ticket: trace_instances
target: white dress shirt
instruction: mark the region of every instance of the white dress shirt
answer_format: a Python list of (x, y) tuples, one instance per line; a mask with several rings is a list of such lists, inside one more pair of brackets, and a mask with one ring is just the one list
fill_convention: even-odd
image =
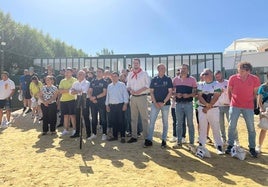
[(142, 71), (137, 74), (137, 78), (132, 76), (135, 74), (132, 72), (129, 73), (127, 79), (127, 88), (129, 88), (133, 90), (134, 91), (136, 91), (144, 87), (148, 88), (149, 89), (144, 91), (140, 94), (145, 94), (149, 93), (150, 81), (150, 79), (147, 72), (143, 71)]
[(78, 95), (82, 95), (82, 93), (87, 93), (89, 89), (90, 84), (89, 81), (88, 82), (85, 78), (83, 81), (79, 82), (78, 80), (74, 82), (69, 92), (71, 94), (72, 91), (77, 91), (81, 93), (77, 94)]

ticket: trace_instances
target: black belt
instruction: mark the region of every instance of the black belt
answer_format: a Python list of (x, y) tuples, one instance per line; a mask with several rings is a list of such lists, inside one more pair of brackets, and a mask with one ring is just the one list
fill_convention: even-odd
[(147, 96), (147, 94), (142, 94), (140, 95), (131, 95), (134, 97)]
[[(220, 106), (214, 106), (210, 108), (216, 108)], [(204, 108), (207, 106), (198, 105)]]
[(120, 103), (116, 104), (109, 104), (109, 106), (114, 106), (123, 104), (125, 103)]
[(176, 103), (191, 103), (193, 101), (179, 101)]

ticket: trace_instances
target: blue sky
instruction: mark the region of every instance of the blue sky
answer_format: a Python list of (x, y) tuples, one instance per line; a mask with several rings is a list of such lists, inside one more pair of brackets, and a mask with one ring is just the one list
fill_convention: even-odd
[(27, 24), (34, 28), (41, 30), (45, 33), (49, 33), (52, 38), (59, 39), (74, 47), (94, 56), (94, 54), (104, 48), (112, 50), (117, 54), (147, 53), (154, 54), (168, 54), (185, 53), (208, 52), (222, 52), (233, 40), (246, 37), (263, 38), (267, 38), (268, 34), (267, 13), (268, 1), (264, 0), (246, 1), (248, 0), (224, 0), (220, 1), (212, 0), (132, 0), (0, 0), (0, 10), (5, 13), (9, 13), (14, 20), (23, 24)]

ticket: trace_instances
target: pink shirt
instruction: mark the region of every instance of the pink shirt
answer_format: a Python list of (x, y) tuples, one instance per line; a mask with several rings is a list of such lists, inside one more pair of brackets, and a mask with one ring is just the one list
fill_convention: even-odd
[(246, 80), (244, 82), (241, 78), (239, 74), (235, 74), (237, 75), (232, 75), (229, 79), (228, 87), (232, 87), (231, 98), (230, 106), (232, 106), (240, 108), (250, 109), (254, 109), (254, 89), (259, 87), (260, 85), (260, 81), (258, 77), (254, 75), (250, 74), (248, 76)]

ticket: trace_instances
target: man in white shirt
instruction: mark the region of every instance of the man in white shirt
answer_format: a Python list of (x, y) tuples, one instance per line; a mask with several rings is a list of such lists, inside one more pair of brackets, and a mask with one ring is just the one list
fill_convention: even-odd
[[(215, 71), (214, 74), (215, 79), (221, 90), (221, 94), (218, 100), (219, 100), (219, 119), (221, 134), (224, 144), (227, 144), (226, 132), (225, 127), (225, 120), (224, 116), (225, 114), (228, 124), (229, 122), (229, 115), (230, 101), (227, 88), (228, 84), (228, 80), (224, 79), (222, 75), (222, 72), (218, 70), (219, 71)], [(237, 131), (236, 132), (236, 143), (238, 142)]]
[(131, 95), (130, 100), (131, 118), (132, 138), (127, 142), (130, 143), (137, 142), (137, 137), (138, 137), (137, 133), (138, 119), (139, 115), (141, 116), (141, 120), (143, 128), (143, 134), (144, 138), (147, 138), (148, 134), (148, 104), (147, 97), (149, 90), (150, 84), (150, 80), (148, 75), (147, 72), (143, 71), (140, 66), (140, 59), (136, 58), (134, 59), (133, 60), (133, 71), (129, 73), (127, 80), (127, 88)]
[(15, 91), (15, 86), (14, 82), (10, 79), (9, 78), (9, 73), (5, 71), (3, 71), (1, 75), (0, 88), (1, 92), (0, 93), (0, 122), (2, 122), (3, 115), (3, 111), (5, 108), (6, 112), (6, 117), (7, 121), (3, 121), (3, 123), (1, 124), (3, 128), (7, 127), (10, 121), (11, 111), (11, 100), (13, 95)]
[[(86, 94), (87, 94), (89, 89), (90, 83), (85, 79), (86, 73), (82, 70), (80, 70), (77, 75), (77, 81), (73, 83), (72, 88), (71, 86), (70, 93), (73, 95), (77, 95), (76, 102), (76, 108), (77, 106), (76, 113), (76, 129), (75, 133), (71, 136), (69, 137), (74, 138), (81, 136), (80, 135), (80, 131), (81, 115), (80, 117), (81, 110), (81, 103), (83, 99), (81, 98), (83, 93)], [(87, 138), (90, 137), (91, 133), (90, 123), (89, 114), (89, 99), (86, 99), (86, 103), (82, 103), (87, 105), (84, 107), (82, 112), (85, 124), (87, 136)], [(80, 106), (77, 105), (79, 105), (80, 103)], [(79, 100), (80, 98), (80, 102)]]

